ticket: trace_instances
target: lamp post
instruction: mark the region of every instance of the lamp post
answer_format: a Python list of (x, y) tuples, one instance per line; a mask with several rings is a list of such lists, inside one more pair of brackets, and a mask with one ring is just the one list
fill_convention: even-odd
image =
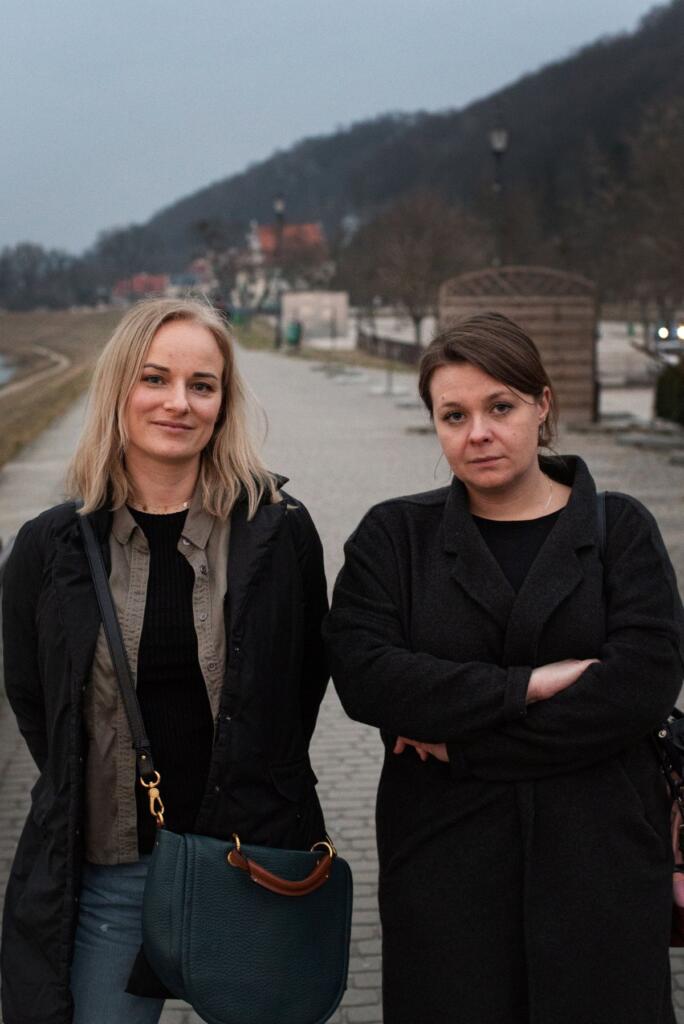
[(495, 266), (501, 266), (503, 262), (503, 191), (502, 168), (503, 158), (508, 148), (509, 136), (508, 130), (502, 127), (492, 128), (489, 134), (489, 142), (494, 161), (494, 175), (493, 188), (495, 207), (496, 237), (496, 246), (495, 257), (493, 262)]
[(273, 259), (274, 263), (272, 280), (276, 301), (276, 321), (274, 339), (274, 346), (277, 350), (282, 345), (282, 318), (281, 295), (278, 286), (278, 277), (279, 271), (278, 264), (281, 256), (282, 250), (286, 203), (283, 193), (277, 193), (273, 199), (273, 205), (275, 232), (275, 241)]
[(277, 258), (281, 255), (285, 217), (285, 212), (286, 204), (284, 195), (279, 193), (274, 196), (273, 202), (273, 206), (275, 225), (275, 248), (274, 257)]

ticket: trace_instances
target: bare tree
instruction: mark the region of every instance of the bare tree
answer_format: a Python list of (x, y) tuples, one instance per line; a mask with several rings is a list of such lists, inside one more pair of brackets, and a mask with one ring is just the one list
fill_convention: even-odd
[(630, 167), (625, 206), (628, 219), (633, 226), (634, 278), (638, 289), (647, 292), (657, 304), (663, 318), (670, 319), (677, 308), (684, 303), (684, 98), (676, 98), (658, 109), (646, 111), (637, 134), (630, 141)]
[(154, 273), (163, 271), (165, 267), (163, 247), (157, 236), (146, 226), (132, 224), (126, 227), (109, 229), (99, 234), (93, 247), (87, 252), (85, 257), (96, 275), (100, 285), (111, 285), (118, 279), (142, 272)]
[(80, 303), (94, 301), (96, 294), (96, 284), (90, 268), (82, 259), (58, 250), (47, 250), (39, 245), (31, 243), (20, 243), (13, 247), (5, 247), (0, 253), (0, 307), (16, 310), (27, 310), (39, 306), (57, 309)]
[(291, 236), (285, 233), (278, 251), (272, 257), (273, 264), (277, 266), (283, 278), (296, 288), (320, 287), (328, 284), (333, 272), (333, 266), (328, 258), (327, 248), (323, 240), (313, 242), (308, 242), (296, 233)]
[(638, 131), (624, 140), (622, 159), (626, 167), (621, 174), (596, 152), (589, 154), (589, 187), (584, 198), (566, 209), (566, 226), (559, 247), (567, 263), (597, 280), (602, 295), (615, 299), (640, 301), (644, 309), (655, 304), (664, 320), (669, 320), (684, 299), (684, 99), (673, 99), (657, 108), (645, 110)]
[(239, 263), (240, 246), (244, 243), (245, 226), (226, 222), (217, 218), (200, 220), (193, 227), (193, 235), (201, 244), (202, 254), (208, 261), (217, 284), (218, 298), (228, 302), (235, 286)]
[(358, 231), (341, 259), (340, 279), (350, 287), (357, 302), (368, 305), (376, 295), (403, 308), (414, 324), (416, 343), (420, 344), (422, 323), (425, 317), (436, 312), (438, 290), (441, 284), (451, 276), (488, 263), (492, 240), (485, 226), (473, 216), (456, 207), (447, 205), (440, 197), (430, 192), (420, 191), (399, 200), (373, 220)]

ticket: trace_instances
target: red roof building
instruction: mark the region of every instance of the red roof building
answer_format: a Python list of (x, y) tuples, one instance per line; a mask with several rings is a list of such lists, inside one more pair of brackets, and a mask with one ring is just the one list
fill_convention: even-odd
[(305, 254), (312, 257), (324, 258), (326, 254), (326, 243), (322, 225), (318, 223), (286, 223), (280, 228), (274, 224), (257, 226), (257, 232), (258, 242), (261, 253), (266, 260), (272, 260), (279, 255), (300, 254)]
[(131, 297), (140, 298), (147, 296), (163, 295), (169, 284), (169, 276), (163, 274), (155, 275), (144, 273), (139, 273), (130, 278), (117, 281), (112, 290), (113, 297), (122, 298), (127, 298)]

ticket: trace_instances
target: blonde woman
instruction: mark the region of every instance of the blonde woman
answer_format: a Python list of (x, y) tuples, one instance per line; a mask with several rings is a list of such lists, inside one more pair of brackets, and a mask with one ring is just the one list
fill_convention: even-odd
[(71, 501), (44, 512), (21, 529), (6, 570), (3, 597), (5, 677), (8, 697), (40, 773), (7, 888), (2, 950), (4, 1024), (152, 1024), (159, 1019), (165, 994), (140, 958), (129, 981), (140, 943), (141, 898), (155, 829), (146, 804), (136, 796), (134, 751), (99, 615), (78, 525), (78, 515), (90, 512), (97, 529), (149, 739), (163, 783), (168, 828), (225, 837), (235, 831), (255, 843), (307, 849), (324, 831), (307, 750), (328, 676), (318, 631), (327, 604), (321, 545), (306, 508), (279, 490), (284, 481), (265, 470), (248, 431), (248, 393), (236, 365), (229, 331), (218, 313), (200, 302), (151, 299), (127, 312), (100, 358), (94, 376), (85, 428), (68, 472)]

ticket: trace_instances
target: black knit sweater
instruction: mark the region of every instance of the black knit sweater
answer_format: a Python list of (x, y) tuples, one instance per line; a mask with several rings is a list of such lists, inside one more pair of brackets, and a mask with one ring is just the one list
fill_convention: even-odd
[[(192, 604), (194, 573), (190, 564), (177, 548), (187, 511), (163, 516), (130, 510), (145, 534), (150, 550), (150, 565), (144, 619), (137, 664), (137, 694), (157, 769), (161, 776), (160, 788), (166, 811), (166, 825), (175, 831), (192, 831), (205, 788), (213, 737), (213, 722), (206, 688), (199, 664)], [(147, 796), (136, 784), (139, 846), (140, 853), (149, 853), (154, 845), (155, 823), (150, 814)]]
[(499, 521), (473, 516), (474, 521), (488, 546), (514, 590), (518, 592), (526, 576), (561, 512), (557, 511), (536, 519), (519, 521)]

